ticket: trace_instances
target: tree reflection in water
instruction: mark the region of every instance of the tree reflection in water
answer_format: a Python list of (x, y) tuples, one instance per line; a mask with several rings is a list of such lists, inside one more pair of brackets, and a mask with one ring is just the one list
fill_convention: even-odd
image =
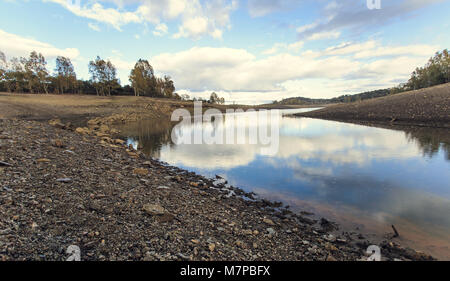
[[(137, 144), (138, 147), (145, 155), (160, 158), (160, 150), (163, 145), (169, 145), (171, 148), (174, 144), (171, 139), (171, 132), (176, 123), (166, 120), (144, 120), (139, 122), (123, 124), (118, 127), (121, 132), (121, 136)], [(433, 158), (440, 150), (444, 151), (447, 161), (450, 161), (450, 130), (445, 128), (412, 127), (380, 126), (376, 126), (393, 130), (403, 131), (408, 141), (417, 144), (425, 157)]]

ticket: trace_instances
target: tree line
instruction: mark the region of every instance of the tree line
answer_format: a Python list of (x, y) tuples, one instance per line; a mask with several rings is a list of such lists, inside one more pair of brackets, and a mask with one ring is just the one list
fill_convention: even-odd
[(341, 96), (329, 99), (313, 99), (301, 97), (295, 97), (272, 102), (275, 104), (292, 105), (325, 104), (330, 103), (344, 103), (355, 102), (399, 93), (407, 91), (425, 88), (450, 82), (450, 56), (448, 50), (446, 49), (441, 52), (437, 52), (433, 57), (432, 56), (424, 67), (417, 67), (412, 73), (410, 78), (407, 82), (391, 88), (365, 92), (352, 95), (341, 95)]
[(352, 95), (343, 95), (336, 97), (328, 99), (316, 99), (301, 97), (296, 97), (284, 99), (280, 101), (274, 101), (273, 104), (292, 105), (301, 105), (322, 104), (345, 103), (356, 102), (360, 101), (373, 98), (382, 97), (390, 94), (390, 89), (381, 89), (379, 90), (370, 91)]
[(423, 67), (418, 67), (413, 71), (409, 80), (405, 83), (391, 89), (390, 94), (393, 94), (406, 91), (420, 89), (430, 87), (437, 85), (448, 83), (450, 82), (450, 55), (447, 49), (446, 49), (441, 52), (437, 52), (434, 56), (430, 58), (426, 65)]
[[(209, 99), (201, 98), (202, 97), (196, 98), (195, 97), (191, 100), (194, 101), (199, 101), (212, 104), (223, 104), (225, 103), (225, 99), (223, 97), (219, 97), (217, 93), (213, 92), (212, 92)], [(189, 100), (189, 96), (185, 97), (182, 94), (182, 98), (185, 100)]]
[[(158, 77), (154, 74), (153, 68), (147, 60), (139, 59), (130, 73), (129, 78), (130, 85), (121, 86), (119, 78), (117, 76), (117, 70), (110, 60), (104, 60), (98, 56), (88, 64), (90, 79), (86, 80), (77, 79), (77, 76), (70, 58), (62, 56), (57, 57), (55, 63), (56, 67), (51, 75), (47, 67), (47, 61), (43, 55), (34, 51), (30, 53), (29, 57), (13, 57), (8, 61), (4, 53), (0, 50), (0, 91), (20, 93), (89, 94), (101, 96), (122, 95), (130, 95), (156, 97), (178, 99), (183, 99), (175, 91), (175, 86), (173, 81), (170, 76)], [(182, 97), (189, 100), (189, 96), (185, 95)]]

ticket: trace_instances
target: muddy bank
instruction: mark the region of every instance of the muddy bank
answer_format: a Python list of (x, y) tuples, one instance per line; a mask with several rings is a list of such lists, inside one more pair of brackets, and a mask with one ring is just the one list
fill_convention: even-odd
[[(56, 122), (51, 125), (41, 122), (18, 120), (0, 120), (0, 249), (0, 260), (63, 260), (67, 258), (66, 250), (71, 244), (80, 247), (82, 260), (330, 260), (367, 260), (365, 252), (371, 242), (358, 233), (340, 232), (329, 234), (337, 229), (335, 224), (324, 219), (317, 221), (291, 212), (280, 204), (256, 199), (253, 194), (247, 194), (241, 190), (227, 185), (220, 179), (209, 179), (145, 157), (141, 152), (132, 150), (106, 130), (99, 136), (100, 126), (90, 132), (74, 132), (73, 126)], [(427, 255), (406, 249), (388, 240), (381, 243), (383, 259), (421, 260), (433, 259)]]
[(298, 116), (331, 120), (363, 124), (394, 125), (450, 128), (450, 83), (429, 88), (399, 94), (348, 104), (343, 104), (331, 106), (315, 111), (296, 114)]

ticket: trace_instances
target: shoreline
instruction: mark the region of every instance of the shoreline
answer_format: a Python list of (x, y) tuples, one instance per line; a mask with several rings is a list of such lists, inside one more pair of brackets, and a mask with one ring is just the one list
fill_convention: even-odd
[[(67, 122), (69, 121), (78, 125), (83, 125), (89, 120), (95, 118), (105, 118), (115, 116), (121, 118), (125, 121), (136, 121), (140, 119), (159, 118), (167, 118), (176, 108), (184, 108), (188, 110), (192, 113), (194, 109), (193, 101), (183, 101), (160, 98), (125, 96), (111, 96), (109, 97), (86, 95), (27, 94), (5, 93), (0, 92), (0, 118), (6, 119), (11, 118), (15, 118), (38, 121), (46, 121), (57, 118)], [(313, 108), (316, 106), (286, 106), (256, 105), (252, 106), (246, 105), (227, 105), (203, 103), (202, 107), (204, 111), (211, 108), (216, 108), (223, 112), (227, 109), (284, 109), (307, 108)]]
[[(0, 131), (0, 160), (13, 166), (1, 167), (3, 191), (0, 198), (3, 217), (0, 221), (0, 257), (4, 260), (65, 260), (65, 248), (71, 245), (77, 245), (81, 248), (83, 260), (328, 260), (366, 260), (365, 252), (370, 243), (362, 234), (343, 232), (337, 236), (329, 233), (336, 230), (336, 224), (325, 219), (314, 221), (302, 215), (293, 213), (280, 203), (261, 199), (255, 200), (254, 195), (235, 187), (228, 187), (216, 179), (210, 179), (163, 163), (125, 146), (120, 140), (116, 140), (106, 131), (100, 134), (77, 131), (71, 126), (63, 126), (58, 122), (52, 122), (52, 126), (41, 122), (20, 120), (3, 119)], [(430, 256), (401, 246), (387, 238), (380, 245), (385, 260), (433, 260)]]
[(346, 104), (333, 105), (322, 109), (309, 112), (295, 114), (295, 116), (312, 118), (367, 125), (380, 125), (428, 127), (450, 129), (450, 83), (393, 95)]
[[(315, 221), (301, 213), (295, 214), (278, 203), (262, 199), (255, 201), (241, 196), (254, 196), (234, 187), (214, 186), (215, 179), (208, 179), (200, 175), (164, 164), (158, 160), (144, 157), (142, 153), (124, 145), (124, 141), (115, 139), (116, 133), (111, 125), (118, 123), (123, 124), (149, 118), (168, 119), (174, 108), (192, 108), (192, 103), (137, 97), (106, 97), (84, 96), (87, 100), (79, 100), (79, 96), (23, 95), (0, 95), (0, 109), (10, 108), (0, 121), (0, 161), (8, 162), (10, 158), (31, 161), (30, 156), (7, 146), (19, 142), (18, 147), (36, 156), (33, 162), (27, 164), (27, 170), (22, 171), (32, 183), (35, 178), (46, 185), (46, 193), (52, 194), (54, 187), (68, 188), (70, 193), (74, 180), (81, 181), (88, 190), (69, 200), (60, 198), (49, 203), (43, 199), (42, 205), (64, 202), (70, 206), (67, 210), (69, 214), (53, 214), (52, 208), (40, 210), (51, 217), (62, 217), (52, 223), (43, 223), (51, 228), (45, 233), (33, 233), (33, 222), (18, 223), (32, 230), (17, 237), (24, 240), (31, 239), (32, 235), (44, 236), (56, 230), (71, 233), (64, 241), (68, 240), (79, 243), (86, 260), (300, 260), (367, 260), (365, 252), (370, 241), (359, 233), (333, 229), (336, 224), (325, 219)], [(391, 239), (385, 239), (379, 245), (386, 254), (383, 258), (387, 260), (431, 260), (430, 256), (401, 246)], [(4, 238), (0, 232), (0, 259), (63, 260), (66, 255), (64, 249), (68, 242), (58, 242), (59, 250), (43, 257), (32, 253), (22, 248), (11, 255), (6, 255)], [(173, 249), (154, 251), (143, 237), (149, 235), (163, 244), (171, 240), (158, 238), (172, 231), (176, 232), (177, 249), (185, 249), (189, 255)], [(111, 232), (116, 233), (112, 238), (112, 246), (122, 248), (133, 240), (140, 240), (139, 254), (105, 249), (108, 239), (99, 239)], [(70, 214), (72, 210), (81, 212), (89, 218), (82, 225), (82, 235), (74, 234), (75, 229), (58, 225), (69, 218), (80, 219)], [(158, 235), (139, 230), (138, 239), (128, 229), (129, 225), (122, 219), (130, 216), (123, 210), (124, 205), (130, 209), (132, 225), (144, 225), (156, 227)], [(182, 223), (186, 218), (183, 213), (195, 214), (202, 213), (207, 218), (188, 217), (187, 221), (202, 224), (193, 235)], [(110, 216), (114, 217), (113, 222), (105, 223), (108, 231), (96, 231), (87, 229), (88, 225), (98, 226), (92, 222), (92, 217), (103, 222)], [(7, 180), (13, 182), (19, 172), (10, 167), (1, 166), (0, 175), (9, 175)], [(182, 211), (173, 211), (162, 202), (168, 201), (169, 206), (183, 205), (187, 202), (201, 202), (200, 207), (184, 206)], [(6, 229), (6, 235), (12, 235), (8, 232), (19, 227), (14, 223), (12, 228), (0, 220), (1, 229)], [(23, 184), (19, 191), (27, 190), (28, 196), (33, 197), (36, 190), (28, 190), (27, 184)], [(9, 204), (15, 200), (0, 193), (0, 200)], [(146, 211), (144, 205), (156, 196), (157, 200)], [(102, 192), (95, 192), (92, 186), (100, 183)], [(173, 194), (177, 197), (175, 205), (167, 196)], [(161, 206), (165, 211), (159, 214), (146, 213), (157, 211)], [(56, 181), (67, 177), (72, 179), (66, 183)], [(220, 247), (225, 247), (228, 251), (216, 252)], [(51, 243), (39, 245), (46, 250)], [(215, 106), (204, 104), (204, 110)], [(82, 201), (81, 205), (73, 205), (76, 200)], [(232, 212), (245, 214), (246, 219)], [(35, 206), (37, 200), (31, 200), (31, 206)], [(212, 228), (208, 238), (206, 229)], [(15, 189), (8, 187), (4, 190), (8, 192)], [(273, 223), (263, 222), (266, 217)], [(184, 239), (188, 232), (191, 238)], [(54, 177), (50, 183), (47, 177)], [(206, 199), (208, 206), (202, 206)], [(223, 110), (228, 107), (218, 105)], [(82, 170), (87, 165), (89, 171)], [(53, 154), (53, 158), (46, 155)]]
[(294, 117), (305, 118), (318, 119), (330, 121), (334, 121), (344, 123), (360, 125), (366, 126), (392, 129), (399, 128), (413, 128), (411, 127), (420, 128), (445, 129), (450, 129), (450, 123), (442, 122), (431, 123), (427, 122), (420, 122), (408, 120), (397, 120), (393, 122), (385, 120), (369, 119), (365, 120), (363, 119), (359, 119), (347, 118), (349, 119), (327, 116), (316, 116), (313, 114), (308, 114), (311, 112), (307, 112), (303, 113), (290, 114)]

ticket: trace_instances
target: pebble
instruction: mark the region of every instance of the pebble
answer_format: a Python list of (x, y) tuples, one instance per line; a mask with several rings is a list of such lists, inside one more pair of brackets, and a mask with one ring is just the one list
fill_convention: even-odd
[(72, 181), (72, 179), (70, 178), (60, 178), (56, 180), (57, 182), (68, 183)]
[(275, 224), (271, 219), (265, 218), (264, 217), (263, 222), (270, 225), (275, 225)]
[(166, 210), (160, 205), (156, 204), (145, 204), (142, 209), (148, 214), (151, 215), (161, 215), (165, 214)]
[[(266, 200), (243, 200), (247, 193), (228, 185), (216, 189), (206, 188), (213, 186), (213, 180), (169, 165), (152, 158), (145, 158), (141, 152), (134, 153), (137, 157), (129, 157), (125, 147), (100, 146), (94, 130), (87, 135), (79, 135), (67, 130), (61, 130), (38, 122), (15, 120), (0, 120), (0, 129), (14, 138), (15, 144), (1, 147), (1, 161), (13, 164), (13, 168), (1, 167), (0, 201), (3, 215), (9, 218), (7, 222), (0, 220), (0, 260), (33, 260), (40, 257), (32, 253), (43, 253), (45, 260), (66, 260), (65, 248), (70, 245), (79, 245), (83, 250), (83, 259), (90, 260), (311, 260), (326, 260), (329, 255), (338, 260), (358, 260), (365, 249), (353, 243), (339, 243), (339, 250), (323, 236), (323, 230), (290, 216), (278, 217), (284, 207)], [(382, 256), (387, 260), (400, 259), (431, 259), (427, 256), (412, 253), (383, 243), (382, 247), (392, 247)], [(60, 139), (71, 152), (54, 148), (48, 144), (55, 139)], [(55, 175), (59, 176), (58, 180), (69, 179), (77, 184), (61, 184), (55, 187)], [(190, 188), (191, 182), (205, 188)], [(146, 170), (141, 177), (136, 169)], [(34, 130), (24, 130), (27, 125)], [(353, 238), (343, 235), (347, 241)]]

